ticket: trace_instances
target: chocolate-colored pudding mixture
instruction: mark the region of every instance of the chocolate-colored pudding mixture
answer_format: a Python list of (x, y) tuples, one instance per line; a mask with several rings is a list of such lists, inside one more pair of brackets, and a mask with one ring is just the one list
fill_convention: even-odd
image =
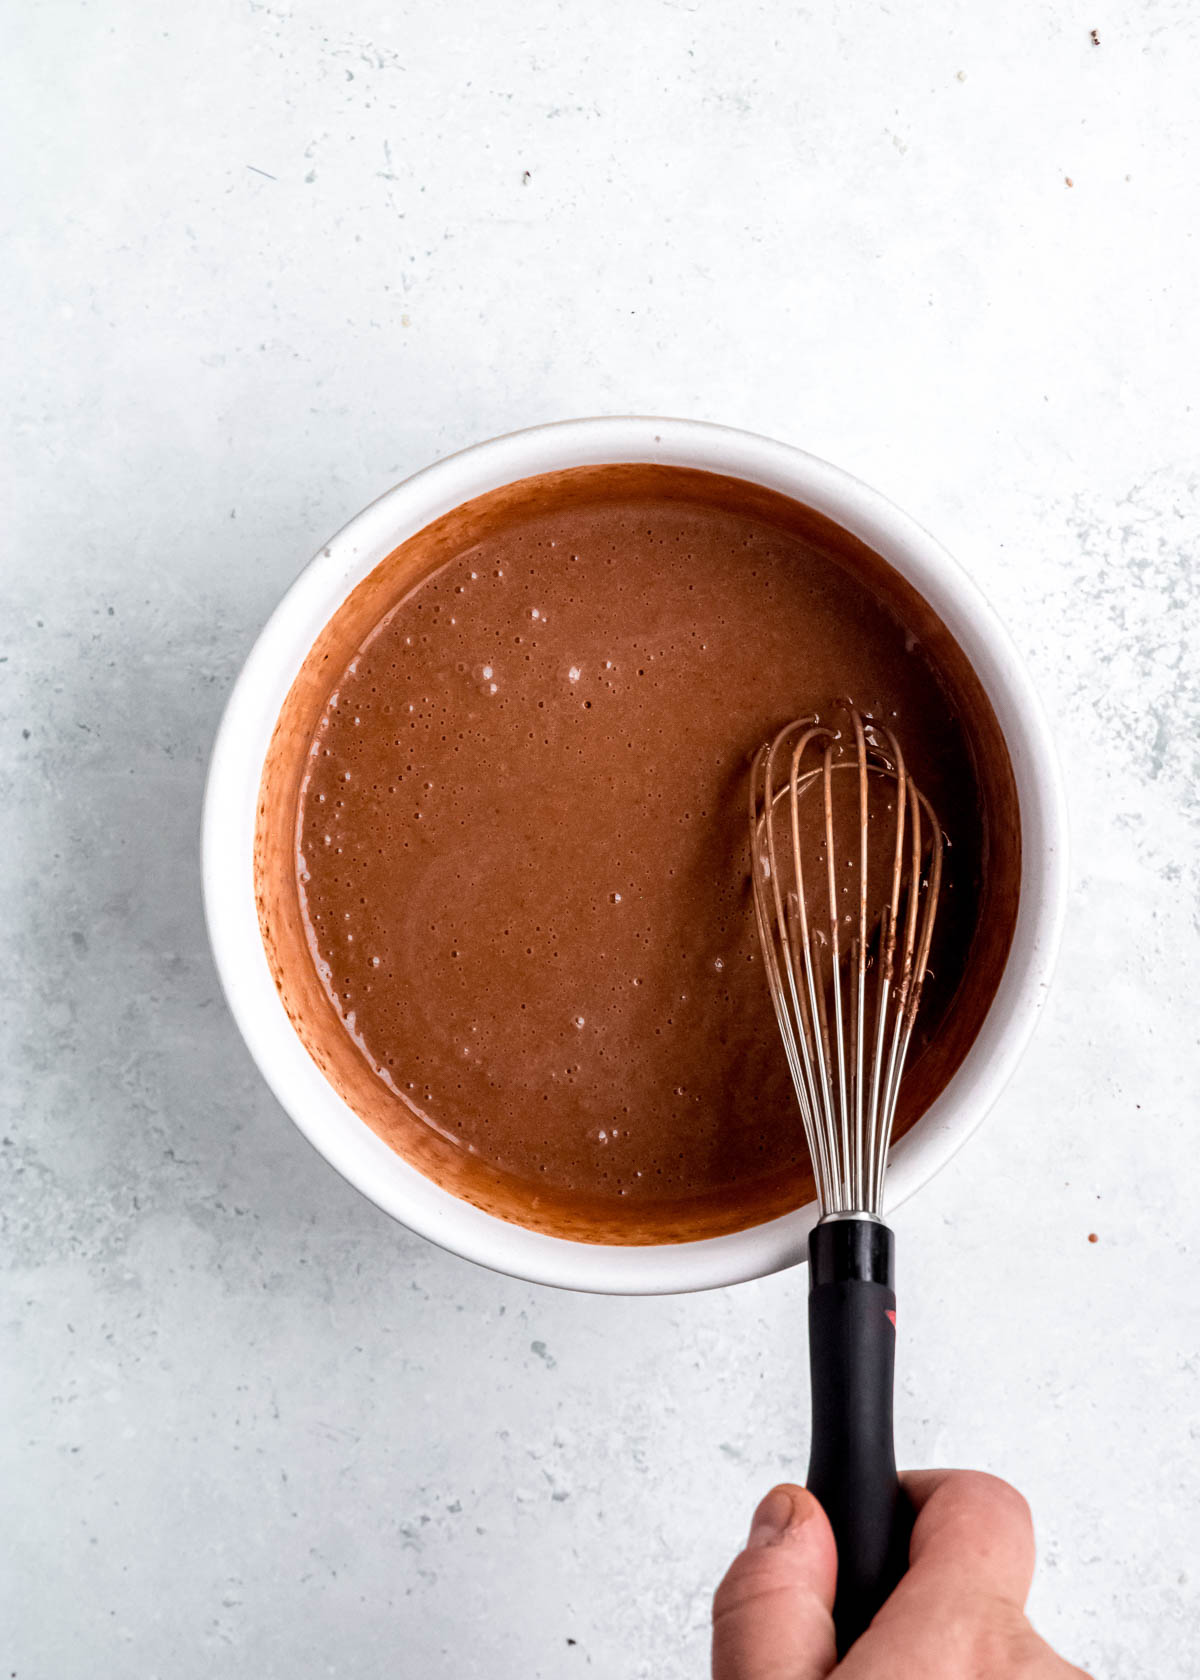
[[(991, 996), (975, 1000), (948, 1049), (936, 1054), (976, 930), (989, 844), (974, 742), (962, 722), (962, 695), (930, 661), (923, 625), (897, 616), (895, 573), (864, 577), (866, 550), (805, 510), (759, 493), (752, 507), (714, 503), (708, 475), (599, 468), (591, 493), (517, 503), (387, 609), (334, 680), (331, 671), (299, 788), (296, 861), (301, 915), (321, 985), (377, 1089), (371, 1123), (405, 1154), (418, 1131), (440, 1138), (430, 1174), (509, 1216), (610, 1240), (658, 1240), (750, 1224), (811, 1196), (805, 1144), (756, 944), (747, 869), (746, 773), (756, 746), (789, 719), (845, 695), (895, 729), (949, 839), (945, 893), (899, 1129), (925, 1107), (964, 1054)], [(774, 501), (804, 517), (797, 526), (771, 512)], [(472, 1161), (492, 1188), (472, 1189)]]

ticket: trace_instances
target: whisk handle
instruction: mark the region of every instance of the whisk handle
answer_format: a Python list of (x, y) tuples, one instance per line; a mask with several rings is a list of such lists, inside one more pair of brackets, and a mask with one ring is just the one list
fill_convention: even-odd
[(837, 1543), (838, 1569), (834, 1617), (840, 1655), (862, 1634), (906, 1568), (914, 1512), (897, 1476), (892, 1428), (895, 1342), (894, 1237), (890, 1229), (877, 1219), (851, 1217), (822, 1220), (809, 1237), (809, 1333), (812, 1403), (811, 1455), (806, 1483), (827, 1512)]

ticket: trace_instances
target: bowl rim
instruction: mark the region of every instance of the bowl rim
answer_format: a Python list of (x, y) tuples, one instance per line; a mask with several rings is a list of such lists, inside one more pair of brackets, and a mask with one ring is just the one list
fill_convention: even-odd
[(464, 1258), (527, 1281), (597, 1293), (658, 1294), (719, 1287), (772, 1273), (804, 1259), (815, 1203), (744, 1231), (687, 1243), (640, 1247), (585, 1243), (545, 1235), (485, 1213), (432, 1183), (378, 1138), (329, 1085), (303, 1046), (279, 998), (259, 931), (254, 884), (254, 829), (262, 768), (279, 710), (317, 635), (356, 585), (397, 545), (464, 501), (525, 477), (580, 465), (644, 462), (698, 468), (761, 484), (814, 507), (879, 552), (920, 591), (959, 642), (991, 700), (1010, 753), (1018, 791), (1022, 840), (1021, 895), (1009, 958), (980, 1032), (946, 1088), (890, 1154), (884, 1211), (896, 1208), (939, 1170), (977, 1128), (1009, 1079), (1033, 1031), (1052, 978), (1065, 912), (1067, 873), (1066, 809), (1061, 776), (1044, 710), (1012, 639), (975, 584), (936, 538), (884, 496), (841, 469), (787, 443), (710, 422), (638, 416), (604, 416), (554, 422), (490, 438), (437, 461), (385, 492), (350, 520), (301, 571), (257, 637), (230, 694), (212, 749), (202, 815), (202, 885), (209, 938), (225, 999), (254, 1061), (286, 1113), (321, 1155), (371, 1201), (410, 1229)]

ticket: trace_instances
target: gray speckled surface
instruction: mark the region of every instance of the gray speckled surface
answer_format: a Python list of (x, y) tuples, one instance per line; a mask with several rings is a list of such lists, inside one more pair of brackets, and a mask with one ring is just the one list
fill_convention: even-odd
[(63, 0), (7, 10), (5, 242), (2, 757), (5, 948), (2, 1673), (30, 1680), (405, 1675), (683, 1680), (704, 1673), (708, 1594), (765, 1485), (802, 1467), (807, 1443), (802, 1273), (703, 1297), (639, 1302), (567, 1297), (487, 1275), (408, 1236), (355, 1196), (302, 1142), (260, 1084), (217, 996), (197, 899), (197, 826), (204, 762), (225, 692), (258, 627), (298, 567), (351, 512), (412, 468), (483, 435), (563, 414), (629, 410), (708, 416), (789, 438), (879, 484), (954, 548), (1009, 621), (1057, 721), (1075, 824), (1072, 907), (1059, 979), (1034, 1048), (983, 1132), (897, 1219), (904, 1261), (900, 1456), (992, 1467), (1030, 1494), (1041, 1534), (1035, 1619), (1072, 1658), (1122, 1680), (1191, 1676), (1200, 1608), (1200, 1309), (1196, 1287), (1197, 539), (1196, 13), (1182, 1), (908, 9), (634, 3), (419, 8), (353, 0), (169, 9)]

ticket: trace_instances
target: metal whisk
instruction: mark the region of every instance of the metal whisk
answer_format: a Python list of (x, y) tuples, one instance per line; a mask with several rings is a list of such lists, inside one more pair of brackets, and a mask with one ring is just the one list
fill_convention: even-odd
[(847, 704), (827, 723), (811, 716), (788, 725), (755, 756), (750, 789), (751, 856), (755, 911), (768, 981), (794, 1084), (816, 1181), (821, 1217), (809, 1238), (809, 1331), (813, 1418), (808, 1484), (828, 1513), (840, 1552), (835, 1622), (843, 1652), (866, 1626), (906, 1567), (912, 1515), (896, 1474), (892, 1420), (895, 1338), (894, 1237), (880, 1217), (885, 1171), (902, 1074), (925, 978), (941, 881), (943, 840), (936, 816), (908, 773), (895, 733)]

